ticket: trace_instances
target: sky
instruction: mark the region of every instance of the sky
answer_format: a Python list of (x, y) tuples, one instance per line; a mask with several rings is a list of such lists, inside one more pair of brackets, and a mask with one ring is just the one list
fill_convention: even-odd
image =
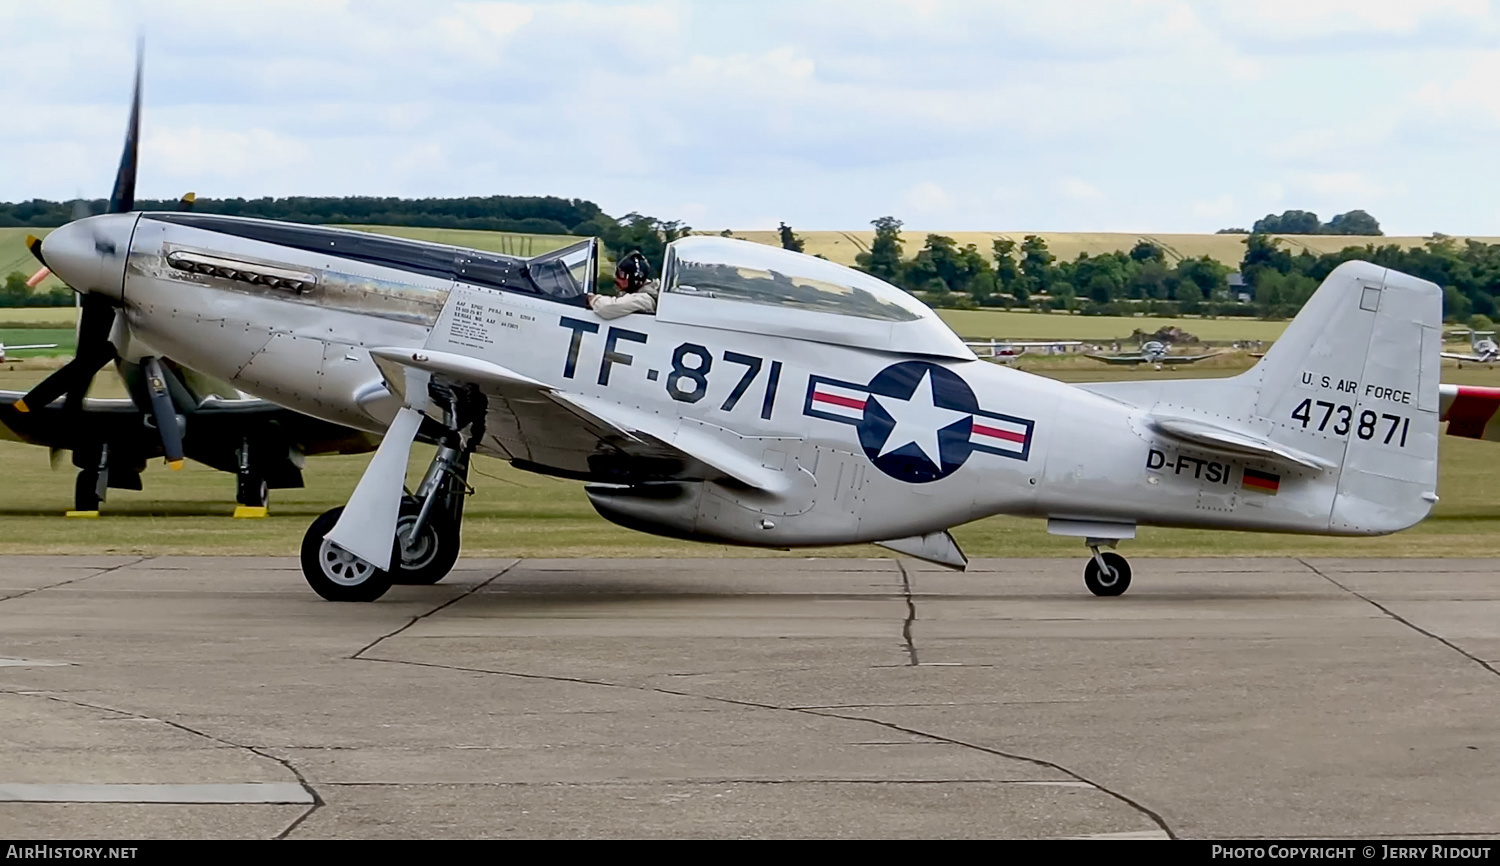
[(1500, 5), (1483, 0), (1227, 0), (1223, 2), (926, 0), (504, 3), (389, 0), (8, 0), (0, 4), (8, 80), (0, 95), (0, 201), (106, 197), (122, 143), (137, 36), (145, 39), (145, 81), (139, 198), (332, 195), (452, 196), (549, 195), (593, 200), (613, 216), (635, 211), (708, 229), (861, 229), (885, 214), (924, 230), (1210, 232), (1295, 207), (1329, 217), (1358, 207), (1374, 214), (1388, 234), (1500, 234)]

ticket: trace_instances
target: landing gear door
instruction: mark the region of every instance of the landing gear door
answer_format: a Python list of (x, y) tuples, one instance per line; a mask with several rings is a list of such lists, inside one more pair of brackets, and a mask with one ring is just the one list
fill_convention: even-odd
[(578, 298), (580, 303), (583, 295), (594, 293), (598, 266), (598, 239), (590, 238), (585, 241), (527, 260), (526, 269), (529, 276), (543, 294), (557, 300), (568, 301)]

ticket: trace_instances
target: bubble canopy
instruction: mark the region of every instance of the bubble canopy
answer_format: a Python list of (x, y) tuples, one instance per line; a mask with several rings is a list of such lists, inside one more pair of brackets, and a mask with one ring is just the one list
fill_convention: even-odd
[(722, 237), (698, 236), (678, 239), (668, 246), (658, 312), (663, 319), (735, 330), (773, 334), (829, 342), (968, 359), (973, 355), (934, 312), (899, 288), (864, 273), (822, 259), (766, 245)]

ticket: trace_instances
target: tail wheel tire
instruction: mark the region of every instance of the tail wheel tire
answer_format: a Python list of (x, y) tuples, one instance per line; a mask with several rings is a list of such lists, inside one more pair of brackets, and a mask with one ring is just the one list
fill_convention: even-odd
[(1128, 589), (1131, 579), (1131, 569), (1125, 558), (1117, 553), (1105, 552), (1100, 555), (1109, 571), (1101, 569), (1098, 560), (1092, 557), (1088, 560), (1084, 572), (1085, 585), (1094, 595), (1103, 597), (1118, 596), (1122, 594)]
[(326, 512), (317, 518), (306, 531), (301, 547), (301, 566), (307, 582), (322, 598), (331, 601), (368, 602), (380, 598), (392, 585), (391, 575), (363, 560), (324, 537), (335, 526), (344, 508), (338, 507)]
[(410, 539), (410, 531), (417, 519), (421, 505), (417, 500), (403, 500), (396, 531), (397, 541), (392, 578), (394, 583), (404, 585), (429, 585), (437, 583), (450, 573), (459, 555), (460, 527), (436, 507), (430, 512), (417, 539)]

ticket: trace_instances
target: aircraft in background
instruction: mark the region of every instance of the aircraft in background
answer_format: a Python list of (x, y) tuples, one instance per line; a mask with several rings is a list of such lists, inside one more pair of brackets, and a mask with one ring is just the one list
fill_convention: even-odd
[(7, 361), (7, 352), (27, 350), (36, 350), (56, 348), (59, 344), (38, 344), (16, 345), (8, 346), (0, 341), (0, 362)]
[(141, 475), (150, 459), (161, 457), (178, 469), (185, 457), (236, 476), (236, 517), (265, 517), (270, 490), (303, 487), (304, 457), (325, 454), (366, 453), (375, 449), (379, 436), (325, 422), (227, 389), (164, 358), (148, 357), (116, 361), (130, 397), (60, 401), (21, 413), (14, 405), (25, 396), (22, 392), (0, 391), (0, 438), (46, 447), (56, 455), (69, 450), (77, 471), (72, 516), (96, 516), (109, 488), (142, 490)]
[[(538, 257), (522, 258), (317, 226), (179, 212), (132, 213), (140, 95), (138, 70), (130, 130), (109, 213), (75, 221), (30, 244), (31, 252), (82, 295), (79, 355), (15, 403), (39, 408), (81, 388), (110, 357), (109, 330), (250, 392), (328, 421), (385, 435), (347, 504), (315, 519), (302, 539), (302, 572), (314, 591), (331, 600), (370, 601), (396, 583), (441, 580), (457, 559), (470, 456), (487, 453), (528, 471), (576, 479), (600, 515), (623, 526), (672, 537), (777, 549), (870, 542), (956, 569), (968, 563), (948, 529), (993, 514), (1046, 518), (1051, 533), (1082, 538), (1089, 551), (1083, 582), (1095, 595), (1119, 595), (1130, 585), (1131, 567), (1112, 547), (1146, 525), (1361, 536), (1399, 532), (1426, 517), (1436, 499), (1440, 289), (1430, 282), (1359, 261), (1335, 268), (1256, 368), (1233, 378), (1069, 384), (981, 361), (932, 311), (895, 286), (817, 257), (722, 237), (689, 236), (668, 245), (655, 313), (604, 320), (590, 309), (599, 258), (596, 238)], [(409, 494), (403, 488), (412, 444), (426, 426), (440, 442), (422, 482)]]
[(1081, 341), (1007, 341), (991, 339), (991, 340), (972, 340), (964, 342), (978, 357), (1002, 363), (1010, 363), (1025, 354), (1028, 349), (1045, 349), (1050, 353), (1081, 345)]
[(1492, 366), (1496, 361), (1500, 361), (1500, 347), (1494, 339), (1495, 331), (1477, 331), (1471, 330), (1468, 332), (1471, 348), (1471, 353), (1458, 353), (1442, 352), (1441, 357), (1458, 361), (1460, 369), (1465, 362), (1487, 364)]
[(1207, 354), (1187, 356), (1183, 355), (1170, 355), (1168, 344), (1155, 340), (1142, 342), (1140, 350), (1135, 353), (1109, 355), (1085, 354), (1090, 358), (1114, 365), (1126, 365), (1153, 364), (1158, 370), (1163, 365), (1191, 364), (1223, 353), (1215, 352)]

